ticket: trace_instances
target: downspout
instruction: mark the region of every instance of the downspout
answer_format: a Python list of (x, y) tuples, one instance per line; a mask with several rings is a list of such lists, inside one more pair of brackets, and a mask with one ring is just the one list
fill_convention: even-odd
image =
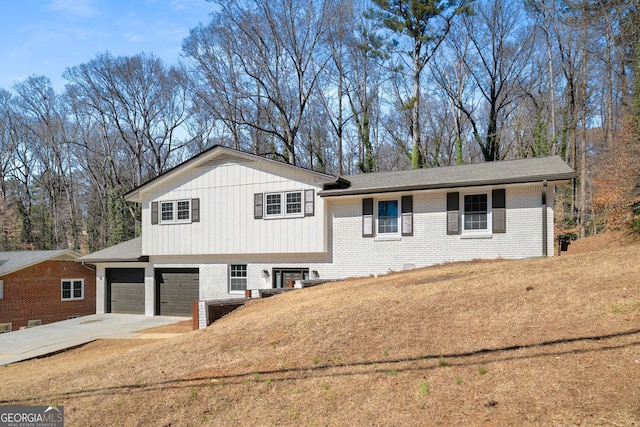
[(548, 247), (547, 224), (547, 180), (543, 180), (542, 197), (542, 254), (544, 257), (548, 256)]

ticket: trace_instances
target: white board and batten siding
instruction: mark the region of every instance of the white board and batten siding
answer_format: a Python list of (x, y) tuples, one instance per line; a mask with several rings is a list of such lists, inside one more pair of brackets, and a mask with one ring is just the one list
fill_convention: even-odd
[[(143, 230), (142, 252), (149, 255), (246, 254), (283, 253), (327, 253), (326, 222), (323, 199), (317, 195), (322, 185), (314, 177), (291, 168), (281, 167), (274, 163), (244, 162), (236, 160), (234, 162), (216, 161), (206, 163), (172, 179), (168, 179), (147, 192), (141, 194)], [(293, 191), (303, 191), (313, 189), (315, 211), (313, 216), (254, 219), (254, 194)], [(151, 203), (185, 199), (199, 199), (200, 222), (167, 224), (151, 224)]]

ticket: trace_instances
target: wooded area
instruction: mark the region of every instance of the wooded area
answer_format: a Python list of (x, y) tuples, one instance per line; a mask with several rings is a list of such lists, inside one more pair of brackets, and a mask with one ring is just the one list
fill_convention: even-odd
[(69, 67), (63, 75), (68, 83), (62, 93), (57, 93), (46, 76), (33, 76), (0, 93), (0, 250), (69, 248), (88, 253), (128, 239), (140, 234), (140, 208), (123, 200), (124, 193), (216, 143), (334, 175), (502, 160), (559, 154), (578, 172), (573, 185), (557, 194), (559, 232), (580, 236), (634, 225), (640, 233), (640, 152), (640, 56), (638, 0), (477, 0), (440, 1), (420, 0), (215, 0), (217, 7), (208, 24), (193, 28), (183, 43), (183, 57), (172, 66), (147, 53), (122, 58), (99, 52), (92, 61)]

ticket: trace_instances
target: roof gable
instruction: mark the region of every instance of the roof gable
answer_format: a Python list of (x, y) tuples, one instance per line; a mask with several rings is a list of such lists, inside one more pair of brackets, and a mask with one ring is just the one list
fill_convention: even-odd
[(336, 177), (334, 176), (314, 171), (297, 166), (291, 165), (237, 150), (227, 147), (217, 145), (191, 158), (169, 170), (164, 172), (156, 177), (125, 194), (125, 199), (134, 202), (141, 202), (141, 192), (146, 192), (160, 185), (164, 182), (169, 179), (175, 178), (197, 167), (214, 167), (221, 164), (230, 163), (246, 163), (244, 164), (259, 163), (266, 164), (315, 177), (321, 182), (335, 181)]

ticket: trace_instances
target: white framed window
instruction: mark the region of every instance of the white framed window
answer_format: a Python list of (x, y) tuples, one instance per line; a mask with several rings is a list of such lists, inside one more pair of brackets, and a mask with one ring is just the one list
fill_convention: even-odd
[(281, 216), (282, 212), (282, 193), (272, 193), (270, 194), (266, 194), (265, 198), (266, 198), (265, 204), (266, 206), (266, 217), (275, 216)]
[(84, 298), (84, 279), (61, 279), (61, 297), (62, 301), (83, 300)]
[(161, 223), (174, 222), (174, 206), (172, 201), (170, 202), (161, 202)]
[(230, 293), (243, 293), (247, 288), (247, 265), (245, 264), (230, 265), (229, 278), (230, 279), (229, 286)]
[(191, 208), (190, 205), (190, 200), (181, 200), (176, 202), (176, 215), (177, 221), (189, 221), (190, 219)]
[(191, 199), (183, 199), (185, 200), (165, 201), (160, 202), (160, 224), (183, 223), (187, 223), (191, 222)]
[(377, 235), (395, 235), (399, 234), (399, 199), (392, 199), (390, 200), (378, 200), (377, 203), (376, 217), (377, 225)]
[(287, 215), (302, 214), (302, 192), (290, 192), (285, 194), (286, 196), (286, 211), (285, 211)]
[(462, 195), (462, 216), (463, 232), (486, 232), (490, 231), (489, 225), (490, 201), (488, 193), (478, 193), (474, 194), (466, 194)]
[(302, 191), (291, 191), (289, 192), (267, 193), (265, 195), (265, 218), (290, 217), (300, 217), (304, 216), (303, 206), (304, 202), (303, 193)]

